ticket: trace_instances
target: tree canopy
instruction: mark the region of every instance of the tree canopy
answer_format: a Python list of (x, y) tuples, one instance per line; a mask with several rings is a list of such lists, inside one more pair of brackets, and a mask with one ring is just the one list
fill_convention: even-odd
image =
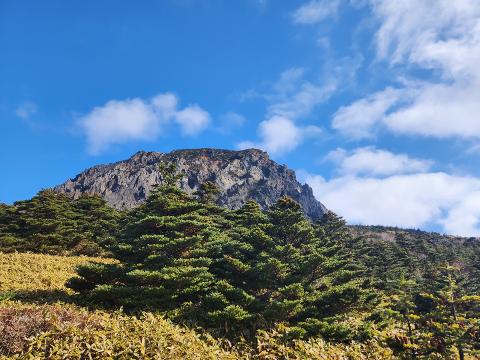
[(106, 254), (108, 245), (112, 244), (117, 236), (121, 217), (121, 213), (107, 205), (105, 201), (98, 197), (85, 195), (73, 201), (66, 196), (50, 190), (42, 190), (30, 200), (19, 201), (10, 206), (4, 205), (0, 206), (0, 251), (6, 252), (19, 251), (26, 251), (51, 254), (66, 254), (99, 255)]
[[(157, 309), (173, 319), (201, 324), (210, 330), (230, 336), (249, 336), (259, 329), (268, 329), (281, 322), (288, 324), (291, 328), (290, 335), (296, 337), (307, 337), (321, 334), (327, 338), (346, 340), (358, 336), (356, 327), (346, 325), (348, 314), (368, 308), (375, 297), (362, 277), (361, 270), (352, 263), (351, 254), (343, 253), (335, 242), (340, 235), (323, 224), (314, 225), (303, 215), (299, 204), (286, 197), (281, 198), (269, 211), (263, 212), (255, 202), (249, 201), (238, 211), (226, 211), (201, 196), (195, 198), (188, 195), (171, 183), (165, 183), (154, 190), (144, 205), (136, 210), (113, 252), (120, 263), (116, 265), (94, 264), (80, 267), (76, 278), (71, 279), (68, 286), (92, 300), (129, 309)], [(209, 183), (200, 191), (216, 192)]]

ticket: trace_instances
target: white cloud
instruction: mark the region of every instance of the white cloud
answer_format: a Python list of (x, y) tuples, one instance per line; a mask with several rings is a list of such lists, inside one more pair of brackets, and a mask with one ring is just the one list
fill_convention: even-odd
[(470, 145), (469, 146), (465, 152), (466, 154), (471, 155), (476, 155), (480, 154), (480, 143), (478, 142), (477, 142)]
[(208, 124), (210, 120), (208, 113), (196, 105), (192, 105), (182, 110), (177, 109), (179, 100), (174, 94), (164, 93), (147, 100), (137, 98), (124, 100), (112, 100), (100, 107), (96, 107), (89, 113), (81, 117), (78, 122), (82, 130), (87, 137), (89, 153), (97, 154), (105, 150), (111, 145), (123, 143), (133, 140), (152, 140), (158, 137), (162, 131), (162, 127), (173, 120), (179, 124), (184, 135), (194, 135), (203, 130)]
[(340, 0), (312, 0), (297, 9), (292, 15), (294, 23), (305, 24), (313, 24), (321, 22), (327, 19), (336, 15), (340, 4)]
[(391, 176), (382, 179), (369, 177), (365, 178), (354, 176), (343, 176), (329, 180), (317, 175), (306, 175), (305, 180), (313, 189), (315, 196), (330, 209), (342, 215), (351, 223), (384, 225), (417, 228), (433, 225), (441, 226), (445, 232), (465, 236), (480, 236), (480, 211), (478, 205), (480, 198), (480, 179), (471, 177), (454, 176), (439, 172)]
[(455, 137), (466, 138), (480, 138), (480, 83), (473, 84), (455, 83), (454, 85), (434, 84), (424, 85), (419, 90), (410, 88), (409, 93), (419, 93), (410, 105), (403, 107), (386, 115), (383, 120), (384, 125), (393, 132), (407, 134), (413, 134), (441, 138)]
[(259, 125), (258, 132), (261, 139), (259, 143), (248, 141), (242, 142), (237, 146), (241, 149), (252, 148), (259, 148), (276, 155), (280, 155), (293, 150), (301, 144), (306, 137), (317, 135), (321, 132), (320, 128), (313, 126), (300, 127), (287, 118), (280, 116), (275, 116), (263, 121)]
[(80, 119), (80, 123), (88, 139), (89, 151), (93, 154), (97, 154), (103, 151), (110, 145), (116, 143), (122, 143), (132, 139), (147, 140), (155, 138), (160, 132), (160, 122), (153, 109), (152, 105), (147, 103), (140, 99), (133, 99), (129, 100), (119, 101), (114, 100), (107, 102), (104, 106), (95, 108), (87, 115)]
[(293, 67), (282, 72), (278, 80), (273, 86), (273, 90), (277, 93), (281, 94), (285, 94), (296, 90), (296, 89), (301, 83), (305, 74), (306, 70), (300, 67)]
[(209, 113), (205, 111), (197, 105), (192, 105), (177, 112), (174, 117), (175, 121), (181, 126), (182, 132), (185, 135), (195, 135), (199, 133), (205, 129), (209, 124), (211, 122)]
[(279, 96), (267, 107), (268, 115), (273, 116), (277, 115), (295, 119), (310, 115), (317, 105), (327, 100), (334, 92), (337, 88), (337, 84), (332, 81), (327, 81), (325, 84), (319, 85), (314, 84), (308, 81), (304, 81), (293, 91), (287, 94), (283, 94)]
[(242, 126), (245, 122), (246, 120), (244, 116), (240, 114), (233, 112), (229, 112), (219, 116), (220, 123), (219, 128), (218, 126), (217, 131), (223, 134), (227, 134), (231, 132), (235, 129)]
[(15, 111), (16, 116), (17, 116), (22, 119), (26, 120), (30, 118), (31, 116), (37, 112), (37, 107), (35, 103), (31, 102), (25, 102), (21, 104), (20, 104)]
[(352, 82), (363, 59), (359, 56), (349, 58), (337, 59), (334, 64), (329, 64), (325, 66), (325, 70), (317, 76), (319, 81), (313, 81), (307, 80), (308, 73), (306, 69), (298, 67), (288, 69), (282, 73), (277, 81), (273, 84), (271, 93), (261, 95), (253, 94), (253, 96), (260, 96), (266, 99), (268, 103), (267, 110), (267, 117), (276, 116), (282, 116), (294, 120), (311, 116), (315, 109), (321, 104), (325, 102), (341, 87), (347, 86)]
[(259, 142), (245, 141), (238, 144), (238, 148), (259, 148), (276, 155), (280, 155), (291, 151), (298, 147), (306, 138), (315, 136), (322, 132), (318, 126), (300, 126), (295, 123), (298, 119), (310, 116), (315, 108), (321, 103), (327, 100), (337, 88), (338, 77), (333, 76), (327, 79), (320, 86), (305, 79), (306, 69), (298, 67), (293, 67), (280, 74), (279, 78), (271, 87), (271, 93), (263, 94), (251, 91), (245, 96), (263, 98), (268, 102), (266, 119), (258, 125)]
[(452, 137), (469, 138), (480, 138), (480, 43), (480, 2), (476, 0), (406, 0), (402, 1), (390, 0), (369, 0), (372, 10), (380, 25), (375, 38), (378, 59), (385, 61), (408, 74), (411, 69), (420, 69), (432, 71), (432, 80), (420, 79), (408, 82), (396, 89), (387, 88), (341, 109), (334, 115), (332, 126), (350, 136), (357, 137), (365, 137), (377, 126), (381, 126), (395, 133), (412, 134), (442, 138)]
[(268, 101), (266, 119), (259, 124), (258, 131), (261, 141), (259, 142), (245, 141), (237, 145), (241, 148), (258, 147), (274, 154), (282, 154), (293, 150), (301, 144), (306, 138), (318, 135), (321, 131), (320, 127), (314, 126), (299, 126), (294, 122), (311, 116), (318, 105), (328, 100), (341, 84), (344, 85), (351, 82), (362, 60), (360, 57), (339, 59), (334, 67), (329, 68), (330, 72), (324, 76), (321, 83), (316, 83), (306, 80), (306, 69), (298, 67), (288, 69), (282, 73), (277, 81), (273, 84), (271, 93), (261, 94), (251, 90), (243, 98), (260, 97)]
[(293, 150), (308, 137), (312, 137), (322, 132), (319, 126), (301, 126), (296, 123), (300, 120), (305, 120), (313, 116), (319, 105), (325, 102), (341, 87), (349, 86), (355, 78), (358, 69), (364, 58), (360, 56), (336, 59), (335, 64), (331, 66), (325, 66), (325, 70), (313, 80), (307, 80), (308, 70), (301, 67), (292, 67), (281, 73), (278, 80), (270, 86), (269, 91), (263, 93), (252, 89), (242, 95), (242, 101), (254, 98), (261, 98), (267, 101), (265, 120), (259, 124), (258, 131), (261, 142), (245, 141), (237, 145), (242, 148), (251, 147), (259, 147), (273, 153), (282, 154)]
[(442, 219), (441, 222), (446, 232), (452, 234), (460, 234), (474, 236), (480, 236), (480, 208), (478, 205), (480, 202), (480, 191), (472, 191), (455, 207), (450, 210), (446, 218)]
[(338, 130), (352, 138), (370, 138), (375, 136), (372, 128), (385, 118), (387, 111), (406, 97), (410, 95), (399, 89), (388, 88), (383, 91), (373, 94), (364, 99), (359, 100), (350, 105), (341, 107), (333, 116), (332, 125), (334, 129)]
[(391, 175), (424, 172), (428, 171), (432, 165), (432, 161), (412, 158), (405, 154), (397, 154), (384, 150), (371, 147), (356, 148), (350, 152), (342, 149), (338, 149), (329, 153), (326, 158), (336, 163), (341, 174), (348, 175), (388, 176)]
[[(162, 117), (166, 120), (171, 118), (175, 115), (179, 100), (177, 96), (171, 93), (162, 93), (164, 94), (159, 94), (154, 97), (150, 100), (151, 106), (151, 110), (157, 113), (157, 116)], [(141, 100), (144, 104), (146, 102)]]
[(456, 78), (460, 75), (469, 75), (476, 66), (479, 58), (479, 33), (480, 3), (476, 0), (405, 0), (401, 1), (391, 0), (371, 0), (372, 8), (374, 15), (380, 22), (380, 27), (376, 35), (377, 52), (379, 57), (394, 63), (410, 62), (426, 68), (440, 69), (446, 77), (451, 76)]

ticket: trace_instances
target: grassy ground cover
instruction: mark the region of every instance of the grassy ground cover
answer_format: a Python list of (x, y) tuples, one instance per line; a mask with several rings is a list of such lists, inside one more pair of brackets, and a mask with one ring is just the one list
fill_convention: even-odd
[(65, 281), (72, 276), (77, 265), (90, 261), (108, 262), (112, 260), (81, 257), (68, 257), (33, 254), (0, 254), (0, 358), (35, 359), (304, 359), (340, 360), (347, 359), (395, 359), (390, 351), (376, 342), (366, 344), (332, 345), (318, 339), (294, 342), (287, 345), (281, 339), (281, 330), (260, 333), (253, 344), (240, 343), (233, 346), (223, 339), (214, 339), (205, 333), (173, 324), (159, 314), (145, 313), (135, 316), (101, 310), (90, 310), (74, 304), (72, 296), (64, 286)]

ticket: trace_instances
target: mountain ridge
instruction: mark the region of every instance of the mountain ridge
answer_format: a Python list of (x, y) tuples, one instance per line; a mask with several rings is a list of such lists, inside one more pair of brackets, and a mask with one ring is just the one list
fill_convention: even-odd
[(112, 163), (93, 166), (54, 188), (56, 192), (65, 194), (74, 200), (83, 194), (98, 195), (107, 201), (112, 206), (118, 209), (130, 209), (143, 203), (154, 185), (161, 184), (162, 180), (158, 167), (159, 162), (174, 163), (181, 176), (178, 185), (189, 194), (193, 194), (204, 181), (212, 181), (220, 188), (217, 204), (233, 209), (237, 209), (250, 199), (257, 201), (264, 210), (275, 203), (281, 196), (286, 195), (297, 201), (310, 219), (315, 220), (320, 219), (327, 211), (324, 205), (315, 198), (312, 190), (308, 185), (298, 182), (294, 171), (270, 159), (267, 153), (259, 149), (229, 150), (208, 148), (175, 150), (167, 153), (139, 151), (127, 159)]

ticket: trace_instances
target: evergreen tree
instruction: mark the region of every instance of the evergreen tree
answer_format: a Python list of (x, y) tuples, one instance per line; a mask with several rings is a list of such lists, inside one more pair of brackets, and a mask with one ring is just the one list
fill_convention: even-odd
[[(474, 241), (478, 242), (478, 239), (474, 239), (472, 243), (473, 253), (472, 259), (471, 263), (467, 263), (464, 267), (470, 270), (466, 275), (465, 285), (467, 294), (480, 294), (480, 247), (474, 247)], [(480, 313), (480, 308), (479, 311)]]
[(362, 304), (362, 290), (346, 260), (337, 255), (336, 245), (324, 238), (324, 232), (315, 229), (302, 213), (299, 205), (291, 199), (282, 198), (265, 214), (255, 202), (248, 202), (239, 210), (232, 212), (222, 209), (211, 203), (194, 199), (173, 185), (173, 181), (155, 188), (144, 205), (131, 214), (132, 225), (128, 226), (114, 253), (120, 264), (115, 265), (92, 264), (78, 268), (78, 277), (69, 280), (68, 286), (94, 300), (130, 308), (151, 308), (160, 310), (173, 319), (191, 321), (228, 336), (253, 336), (257, 329), (267, 329), (280, 322), (287, 323), (291, 328), (291, 336), (301, 337), (321, 334), (332, 339), (345, 340), (352, 337), (352, 331), (345, 326), (338, 327), (331, 323)]
[(396, 327), (395, 335), (390, 340), (390, 346), (406, 359), (417, 358), (425, 359), (438, 358), (456, 358), (465, 359), (466, 353), (475, 356), (480, 355), (480, 348), (478, 340), (480, 339), (480, 319), (478, 308), (480, 301), (480, 296), (463, 295), (457, 281), (458, 269), (446, 264), (436, 275), (435, 284), (436, 289), (427, 293), (424, 288), (414, 281), (402, 276), (395, 285), (396, 294), (390, 297), (391, 316)]
[(218, 187), (212, 182), (211, 181), (207, 181), (207, 182), (200, 184), (199, 189), (195, 192), (194, 196), (195, 194), (199, 200), (203, 203), (212, 204), (216, 199), (220, 191)]
[(166, 181), (152, 192), (145, 204), (132, 214), (133, 223), (127, 227), (122, 239), (114, 250), (115, 257), (122, 262), (118, 265), (106, 265), (94, 264), (80, 267), (78, 271), (79, 277), (71, 279), (68, 286), (80, 292), (87, 293), (90, 299), (131, 308), (147, 308), (160, 309), (173, 319), (195, 321), (209, 328), (221, 328), (226, 332), (233, 331), (232, 327), (238, 327), (251, 315), (243, 308), (252, 300), (248, 295), (233, 285), (237, 278), (233, 275), (241, 263), (235, 257), (241, 244), (230, 239), (226, 231), (229, 224), (223, 215), (225, 211), (211, 204), (204, 204), (189, 196), (174, 185), (173, 177), (165, 176)]
[(423, 326), (422, 337), (420, 347), (427, 357), (433, 354), (438, 354), (444, 356), (453, 356), (456, 351), (460, 360), (464, 360), (467, 353), (480, 355), (478, 344), (480, 328), (480, 316), (477, 310), (480, 303), (480, 296), (468, 295), (463, 295), (462, 290), (458, 285), (458, 269), (447, 264), (442, 270), (443, 278), (441, 279), (442, 285), (439, 289), (433, 292), (419, 294), (417, 298), (417, 307), (420, 307), (420, 316), (419, 323)]
[(389, 298), (390, 316), (395, 322), (395, 325), (400, 325), (397, 330), (393, 339), (390, 339), (390, 344), (398, 353), (403, 354), (408, 358), (416, 359), (418, 356), (418, 349), (419, 329), (416, 323), (419, 317), (415, 313), (414, 294), (418, 292), (418, 284), (413, 280), (408, 278), (402, 273), (399, 278), (392, 282), (391, 288), (393, 293)]
[(0, 251), (28, 251), (55, 254), (70, 254), (101, 255), (106, 253), (105, 247), (111, 244), (118, 231), (118, 226), (121, 216), (119, 212), (109, 206), (99, 197), (85, 195), (76, 200), (72, 200), (64, 195), (56, 193), (51, 190), (42, 190), (30, 200), (16, 202), (13, 206), (4, 207), (0, 214)]
[(325, 221), (321, 226), (313, 227), (302, 213), (299, 204), (289, 198), (283, 197), (265, 215), (257, 204), (249, 201), (237, 214), (237, 226), (234, 231), (240, 231), (245, 242), (251, 244), (255, 252), (251, 254), (250, 263), (251, 271), (249, 287), (246, 291), (255, 297), (256, 311), (259, 322), (271, 327), (275, 323), (284, 322), (291, 326), (292, 336), (308, 337), (321, 334), (325, 337), (338, 340), (345, 340), (352, 336), (353, 330), (332, 324), (347, 312), (362, 308), (364, 295), (357, 278), (357, 270), (341, 251), (341, 243), (347, 235), (344, 222)]

